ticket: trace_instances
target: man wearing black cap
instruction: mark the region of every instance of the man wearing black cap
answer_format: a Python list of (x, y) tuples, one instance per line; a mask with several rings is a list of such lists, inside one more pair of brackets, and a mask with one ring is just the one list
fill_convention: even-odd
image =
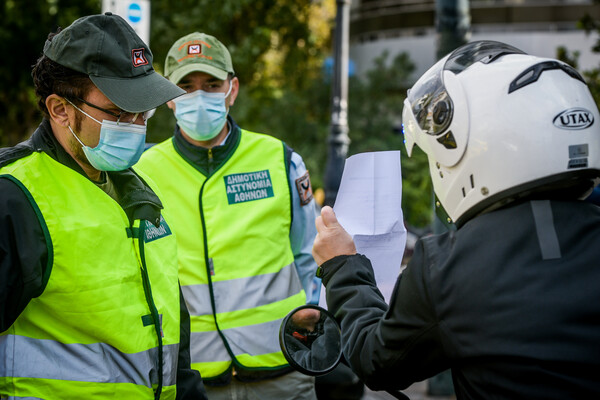
[(58, 399), (200, 399), (207, 398), (199, 374), (190, 369), (189, 342), (189, 315), (180, 295), (176, 259), (176, 244), (158, 196), (146, 183), (148, 179), (130, 170), (144, 149), (147, 119), (154, 108), (185, 92), (153, 71), (151, 51), (121, 17), (108, 13), (80, 18), (65, 29), (49, 36), (32, 73), (39, 105), (45, 117), (30, 139), (11, 148), (0, 149), (0, 397)]

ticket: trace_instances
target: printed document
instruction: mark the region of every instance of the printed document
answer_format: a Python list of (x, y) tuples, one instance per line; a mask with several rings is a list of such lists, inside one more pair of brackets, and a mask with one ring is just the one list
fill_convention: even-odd
[[(355, 154), (346, 160), (342, 177), (335, 204), (333, 208), (340, 223), (353, 237), (358, 252), (368, 257), (372, 263), (378, 287), (388, 304), (396, 281), (401, 269), (401, 263), (406, 243), (406, 232), (401, 205), (402, 189), (400, 151), (385, 151)], [(325, 305), (323, 289), (320, 304)]]

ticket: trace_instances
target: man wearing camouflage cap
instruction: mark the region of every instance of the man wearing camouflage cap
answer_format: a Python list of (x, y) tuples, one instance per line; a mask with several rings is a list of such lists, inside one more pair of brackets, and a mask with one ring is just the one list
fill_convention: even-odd
[(32, 73), (39, 106), (45, 117), (30, 139), (11, 148), (0, 149), (0, 398), (82, 399), (206, 399), (199, 373), (190, 369), (189, 342), (189, 316), (178, 285), (175, 240), (158, 196), (147, 184), (147, 179), (130, 168), (139, 158), (145, 146), (146, 121), (154, 108), (185, 93), (153, 70), (151, 51), (121, 17), (108, 13), (80, 18), (65, 29), (49, 36)]
[(178, 241), (178, 255), (182, 289), (191, 315), (191, 367), (200, 371), (210, 399), (315, 399), (314, 379), (291, 370), (279, 348), (278, 332), (281, 321), (290, 310), (312, 298), (312, 284), (316, 266), (310, 252), (316, 232), (314, 222), (316, 209), (308, 174), (301, 157), (281, 141), (270, 136), (240, 129), (228, 112), (238, 96), (239, 80), (235, 77), (231, 57), (226, 47), (213, 36), (196, 32), (176, 40), (166, 57), (165, 74), (169, 80), (185, 90), (187, 94), (167, 103), (174, 112), (177, 122), (174, 137), (147, 150), (135, 168), (150, 175), (163, 195), (162, 199)]

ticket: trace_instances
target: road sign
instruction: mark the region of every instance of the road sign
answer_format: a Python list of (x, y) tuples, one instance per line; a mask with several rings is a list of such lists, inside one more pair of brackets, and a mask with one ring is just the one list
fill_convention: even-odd
[(149, 45), (150, 33), (150, 0), (102, 0), (102, 12), (111, 12), (122, 17), (131, 25), (134, 30), (147, 45)]

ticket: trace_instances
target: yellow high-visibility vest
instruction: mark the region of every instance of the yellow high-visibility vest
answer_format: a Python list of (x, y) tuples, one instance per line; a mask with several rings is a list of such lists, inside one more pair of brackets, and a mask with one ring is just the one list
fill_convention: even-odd
[(279, 347), (278, 332), (281, 321), (290, 310), (306, 302), (306, 297), (296, 270), (289, 237), (291, 221), (291, 197), (283, 142), (272, 137), (242, 130), (236, 149), (227, 160), (208, 176), (180, 156), (170, 139), (147, 150), (135, 167), (150, 176), (160, 190), (165, 208), (169, 213), (171, 226), (177, 237), (180, 280), (191, 317), (191, 356), (192, 368), (199, 370), (204, 380), (214, 379), (229, 371), (232, 365), (241, 370), (278, 370), (288, 365)]
[(160, 399), (175, 399), (176, 373), (180, 334), (180, 303), (177, 271), (175, 238), (165, 220), (161, 218), (160, 227), (137, 219), (132, 227), (124, 210), (109, 196), (85, 177), (43, 153), (33, 153), (0, 169), (0, 179), (9, 179), (21, 187), (37, 214), (46, 238), (49, 260), (45, 275), (46, 284), (42, 294), (31, 301), (9, 329), (0, 334), (0, 397), (55, 399), (154, 399), (157, 391), (161, 391)]

